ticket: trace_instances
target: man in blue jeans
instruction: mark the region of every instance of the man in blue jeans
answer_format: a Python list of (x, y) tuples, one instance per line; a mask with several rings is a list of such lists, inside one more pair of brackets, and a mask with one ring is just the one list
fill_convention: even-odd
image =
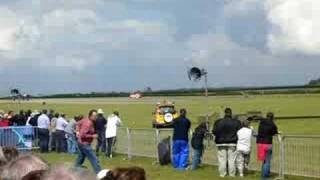
[(181, 170), (185, 170), (187, 168), (188, 164), (187, 165), (189, 158), (189, 152), (188, 135), (191, 124), (190, 120), (185, 117), (187, 113), (185, 109), (181, 109), (179, 118), (175, 119), (173, 123), (174, 130), (173, 139), (173, 164), (174, 168)]
[(81, 166), (84, 162), (86, 157), (88, 158), (96, 174), (98, 174), (101, 170), (100, 164), (99, 161), (93, 151), (92, 147), (92, 143), (93, 139), (97, 138), (97, 135), (95, 134), (94, 123), (97, 117), (97, 111), (95, 110), (91, 110), (88, 117), (78, 122), (76, 129), (76, 133), (78, 138), (78, 147), (79, 151), (78, 158), (77, 158), (75, 166), (77, 167), (81, 167)]

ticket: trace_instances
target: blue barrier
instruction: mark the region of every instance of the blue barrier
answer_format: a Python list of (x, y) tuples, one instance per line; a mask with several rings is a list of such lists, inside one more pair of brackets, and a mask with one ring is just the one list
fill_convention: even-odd
[(37, 140), (38, 142), (37, 128), (30, 126), (25, 126), (17, 127), (14, 126), (10, 127), (0, 128), (0, 146), (5, 147), (15, 147), (19, 150), (26, 150), (39, 149), (38, 145)]

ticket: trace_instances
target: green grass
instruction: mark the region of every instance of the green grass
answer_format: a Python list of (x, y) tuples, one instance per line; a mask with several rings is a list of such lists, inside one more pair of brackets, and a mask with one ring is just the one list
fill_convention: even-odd
[[(155, 103), (166, 99), (176, 102), (177, 108), (187, 108), (189, 117), (192, 121), (194, 127), (199, 116), (205, 114), (206, 110), (204, 98), (200, 97), (171, 97), (167, 98), (161, 97), (155, 98), (144, 98), (140, 100), (132, 100), (125, 98), (103, 98), (81, 99), (59, 99), (45, 100), (48, 105), (42, 105), (42, 101), (24, 102), (18, 105), (9, 101), (0, 101), (0, 109), (4, 110), (33, 109), (54, 109), (59, 112), (63, 112), (68, 114), (69, 118), (75, 115), (81, 114), (86, 115), (89, 109), (96, 108), (102, 108), (105, 112), (110, 113), (115, 110), (120, 111), (124, 125), (133, 128), (151, 128), (152, 112), (155, 107)], [(265, 113), (269, 111), (273, 112), (278, 116), (297, 116), (320, 115), (320, 95), (270, 95), (266, 96), (253, 96), (246, 98), (238, 96), (220, 97), (210, 97), (209, 110), (212, 112), (222, 111), (220, 107), (231, 107), (235, 114), (242, 113), (249, 111), (261, 111)], [(205, 166), (197, 171), (180, 172), (175, 170), (170, 166), (161, 167), (157, 165), (153, 165), (155, 159), (135, 157), (130, 160), (124, 160), (125, 157), (120, 155), (110, 161), (100, 157), (103, 168), (110, 168), (121, 166), (139, 166), (144, 167), (150, 180), (164, 179), (168, 180), (179, 179), (189, 180), (199, 179), (203, 180), (210, 179), (219, 179), (218, 174), (217, 167), (211, 166)], [(304, 120), (280, 120), (275, 122), (284, 134), (313, 135), (319, 134), (320, 130), (320, 119), (308, 119)], [(71, 166), (75, 160), (75, 156), (60, 154), (47, 154), (42, 157), (52, 164), (59, 163), (64, 163)], [(260, 179), (260, 173), (252, 172), (244, 179)], [(302, 180), (309, 178), (293, 177), (289, 177), (290, 180)], [(86, 161), (86, 166), (91, 167)], [(212, 156), (216, 156), (213, 152)], [(258, 125), (254, 124), (255, 128)], [(291, 163), (297, 163), (296, 161)]]
[[(133, 128), (151, 128), (152, 112), (155, 107), (155, 102), (167, 99), (176, 102), (177, 108), (187, 108), (189, 118), (193, 121), (193, 125), (195, 125), (199, 116), (205, 114), (206, 110), (205, 105), (204, 98), (200, 97), (158, 97), (156, 98), (144, 98), (140, 100), (132, 100), (125, 98), (103, 98), (81, 99), (73, 99), (47, 100), (47, 105), (43, 106), (39, 100), (18, 105), (9, 101), (0, 101), (0, 109), (5, 110), (32, 109), (36, 109), (40, 110), (44, 108), (57, 110), (57, 111), (66, 113), (71, 117), (78, 114), (86, 115), (89, 109), (96, 108), (102, 108), (105, 112), (110, 113), (114, 110), (120, 111), (124, 125)], [(216, 97), (210, 97), (209, 106), (210, 113), (220, 111), (221, 107), (231, 107), (235, 114), (240, 113), (245, 113), (248, 111), (261, 111), (265, 113), (269, 111), (273, 112), (278, 116), (291, 116), (314, 115), (320, 115), (320, 95), (268, 95), (264, 96), (250, 96), (248, 99), (240, 96)], [(308, 134), (312, 135), (319, 134), (320, 130), (320, 119), (307, 119), (305, 120), (280, 120), (276, 122), (278, 125), (280, 130), (285, 134)]]
[[(102, 156), (99, 157), (103, 169), (111, 169), (115, 167), (122, 167), (139, 166), (144, 168), (147, 173), (148, 179), (157, 180), (164, 180), (162, 179), (171, 180), (175, 180), (179, 179), (188, 180), (202, 180), (223, 179), (235, 179), (233, 178), (219, 178), (218, 173), (217, 167), (213, 166), (204, 166), (199, 169), (195, 171), (189, 171), (183, 172), (175, 170), (170, 166), (163, 166), (155, 165), (155, 159), (134, 157), (130, 160), (126, 160), (125, 156), (118, 155), (114, 159), (108, 160)], [(72, 166), (75, 161), (76, 157), (75, 155), (58, 154), (54, 154), (39, 155), (51, 164), (64, 164), (67, 166)], [(260, 173), (253, 172), (249, 172), (245, 178), (247, 180), (253, 180), (260, 179)], [(311, 179), (313, 178), (295, 177), (291, 177), (291, 176), (286, 179), (295, 180), (302, 180)], [(87, 160), (84, 165), (91, 169), (90, 163)], [(278, 176), (272, 176), (275, 178)]]

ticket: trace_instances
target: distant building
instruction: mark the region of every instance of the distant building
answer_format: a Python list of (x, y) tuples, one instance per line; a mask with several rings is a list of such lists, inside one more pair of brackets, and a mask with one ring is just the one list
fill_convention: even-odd
[(142, 93), (138, 91), (136, 92), (131, 93), (129, 97), (133, 99), (138, 99), (142, 98)]

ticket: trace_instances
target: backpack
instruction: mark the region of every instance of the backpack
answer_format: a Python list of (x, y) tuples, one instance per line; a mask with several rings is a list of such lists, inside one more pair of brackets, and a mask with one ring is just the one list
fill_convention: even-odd
[(170, 140), (171, 138), (169, 137), (164, 139), (158, 144), (158, 156), (160, 165), (167, 165), (171, 163), (171, 151)]

